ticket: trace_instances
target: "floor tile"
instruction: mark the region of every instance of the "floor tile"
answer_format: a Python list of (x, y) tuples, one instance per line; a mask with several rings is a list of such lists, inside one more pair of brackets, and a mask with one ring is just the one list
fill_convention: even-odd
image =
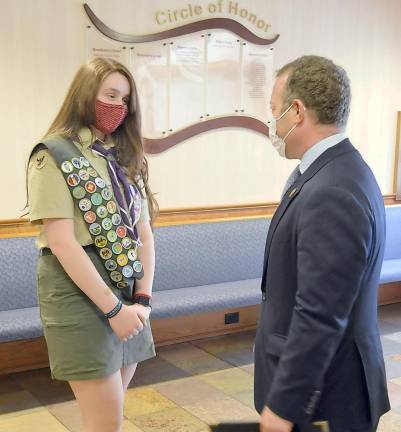
[(125, 419), (123, 423), (123, 425), (122, 432), (142, 432), (144, 431), (130, 421), (126, 419)]
[(137, 417), (134, 422), (137, 426), (145, 432), (204, 432), (209, 431), (207, 424), (201, 421), (201, 420), (182, 408), (177, 407), (158, 412), (157, 415), (151, 414)]
[(388, 338), (389, 334), (385, 336), (381, 337), (381, 341), (383, 350), (383, 354), (385, 357), (387, 356), (401, 353), (401, 343), (399, 343), (393, 340)]
[(395, 411), (390, 411), (382, 416), (380, 420), (377, 432), (399, 432), (401, 429), (401, 413), (393, 412)]
[(135, 423), (135, 418), (139, 416), (157, 412), (176, 407), (176, 405), (160, 393), (154, 389), (146, 387), (133, 389), (128, 389), (126, 396), (124, 410), (124, 415)]
[(63, 426), (59, 421), (46, 410), (42, 409), (43, 410), (15, 417), (0, 418), (0, 432), (68, 432), (68, 429)]
[(391, 381), (387, 383), (390, 402), (392, 409), (396, 408), (401, 407), (401, 385), (398, 384)]
[(159, 354), (161, 357), (174, 365), (190, 374), (201, 374), (219, 370), (227, 369), (231, 367), (229, 364), (202, 350), (194, 346), (190, 346), (190, 344), (180, 344), (183, 346), (172, 347), (168, 347), (168, 349), (160, 350)]
[(388, 358), (385, 359), (385, 364), (386, 374), (387, 380), (391, 380), (394, 378), (400, 377), (401, 375), (401, 362), (397, 362), (392, 360)]
[(198, 375), (197, 379), (193, 377), (168, 382), (154, 385), (154, 388), (170, 400), (179, 405), (192, 404), (205, 399), (223, 397), (226, 395), (214, 387), (200, 380)]
[(219, 353), (215, 354), (215, 356), (228, 363), (233, 366), (239, 367), (242, 366), (246, 366), (252, 364), (254, 360), (254, 354), (252, 350), (248, 347), (237, 350), (232, 350)]
[(25, 390), (15, 392), (5, 393), (0, 394), (0, 417), (6, 417), (4, 416), (12, 417), (26, 414), (29, 412), (37, 411), (42, 409), (40, 402), (32, 396), (32, 394)]
[(80, 413), (77, 401), (73, 400), (74, 401), (63, 402), (50, 405), (46, 407), (49, 412), (62, 424), (71, 432), (80, 432), (82, 426), (82, 422)]
[(238, 368), (233, 368), (228, 370), (215, 372), (201, 375), (199, 379), (214, 387), (228, 395), (239, 392), (253, 389), (253, 377)]
[(15, 382), (21, 387), (28, 391), (39, 401), (44, 405), (57, 403), (58, 402), (64, 402), (74, 400), (74, 395), (67, 381), (55, 380), (51, 378), (50, 371), (48, 368), (32, 371), (24, 372), (19, 374), (15, 374), (12, 376)]
[(190, 374), (182, 369), (179, 368), (161, 357), (156, 357), (139, 364), (134, 376), (129, 386), (130, 388), (134, 387), (151, 385), (157, 383), (178, 379), (190, 376)]
[(391, 321), (387, 321), (383, 319), (379, 319), (378, 322), (379, 326), (380, 334), (384, 336), (385, 335), (397, 332), (401, 331), (400, 330), (400, 325), (398, 324), (392, 323)]
[(258, 421), (259, 416), (256, 411), (244, 405), (233, 398), (227, 396), (223, 398), (205, 400), (189, 405), (184, 405), (184, 408), (195, 416), (199, 418), (207, 424), (216, 424), (224, 421), (229, 422), (244, 421)]
[(251, 389), (245, 390), (238, 393), (235, 393), (230, 396), (231, 397), (239, 401), (245, 405), (253, 409), (254, 409), (254, 393), (253, 388)]

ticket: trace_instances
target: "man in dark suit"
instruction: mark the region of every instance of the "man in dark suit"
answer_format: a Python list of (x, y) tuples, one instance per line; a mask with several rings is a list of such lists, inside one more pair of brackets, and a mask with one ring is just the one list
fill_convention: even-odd
[(377, 322), (377, 293), (385, 240), (385, 217), (382, 195), (372, 172), (344, 134), (349, 112), (351, 94), (349, 80), (345, 71), (329, 60), (318, 56), (304, 56), (279, 69), (271, 98), (272, 118), (270, 124), (270, 140), (283, 157), (301, 161), (291, 178), (269, 228), (266, 244), (262, 286), (262, 306), (255, 347), (255, 406), (261, 417), (261, 432), (317, 431), (346, 432), (375, 432), (380, 416), (389, 410), (384, 363)]

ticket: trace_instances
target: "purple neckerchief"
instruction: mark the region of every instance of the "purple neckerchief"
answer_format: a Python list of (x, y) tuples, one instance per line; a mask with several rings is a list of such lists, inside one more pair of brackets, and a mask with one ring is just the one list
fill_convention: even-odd
[[(136, 226), (140, 216), (141, 202), (141, 196), (135, 185), (130, 184), (123, 170), (116, 160), (116, 149), (112, 147), (108, 149), (104, 148), (98, 141), (95, 141), (92, 146), (92, 150), (97, 154), (107, 159), (108, 170), (110, 177), (115, 198), (118, 204), (123, 222), (131, 236), (138, 246), (142, 246)], [(124, 198), (121, 192), (121, 188), (124, 192)]]

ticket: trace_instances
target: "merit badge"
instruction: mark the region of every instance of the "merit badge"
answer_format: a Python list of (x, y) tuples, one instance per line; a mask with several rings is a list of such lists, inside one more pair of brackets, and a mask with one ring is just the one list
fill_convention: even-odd
[(96, 192), (97, 193), (95, 193), (91, 196), (91, 200), (93, 204), (98, 206), (99, 205), (103, 202), (102, 198), (100, 194)]
[(79, 176), (75, 173), (71, 173), (67, 178), (67, 182), (69, 186), (73, 187), (79, 184), (80, 183), (80, 179)]
[(78, 186), (74, 188), (72, 192), (74, 198), (79, 199), (85, 198), (84, 197), (86, 193), (85, 190), (82, 186)]
[(111, 229), (112, 227), (112, 223), (110, 218), (105, 218), (102, 222), (102, 227), (107, 231)]
[(107, 209), (110, 214), (112, 214), (116, 213), (117, 209), (116, 203), (113, 201), (109, 201), (106, 206), (107, 206)]
[(88, 181), (87, 183), (86, 181), (85, 187), (86, 191), (90, 193), (92, 193), (96, 191), (96, 186), (94, 182), (90, 181)]
[(122, 251), (122, 245), (118, 242), (117, 242), (112, 245), (112, 250), (114, 254), (119, 255)]
[(112, 215), (112, 221), (113, 225), (119, 225), (121, 222), (121, 218), (120, 214), (117, 213)]
[(130, 266), (126, 265), (128, 266), (123, 267), (122, 272), (124, 276), (124, 277), (129, 278), (133, 276), (133, 270)]
[(101, 226), (97, 223), (93, 223), (89, 226), (89, 230), (92, 235), (96, 236), (100, 234), (101, 232)]
[(112, 256), (112, 251), (108, 248), (102, 248), (99, 252), (100, 256), (104, 259), (107, 260), (111, 258)]
[(126, 238), (123, 238), (121, 242), (123, 247), (126, 249), (129, 249), (132, 245), (132, 240), (128, 237), (124, 237)]
[(96, 215), (93, 211), (89, 211), (84, 214), (84, 219), (87, 223), (91, 224), (92, 223), (96, 220)]
[(110, 259), (106, 261), (105, 264), (106, 269), (110, 271), (114, 271), (117, 267), (117, 263), (113, 260)]
[(124, 238), (126, 236), (127, 232), (126, 228), (124, 226), (121, 226), (117, 227), (116, 231), (117, 235), (121, 238)]
[(103, 189), (101, 193), (102, 193), (103, 198), (107, 201), (111, 199), (112, 197), (112, 192), (110, 188), (107, 188)]
[(123, 254), (120, 254), (117, 258), (117, 263), (122, 267), (126, 265), (127, 263), (128, 265), (128, 259), (127, 255)]
[(81, 211), (86, 211), (90, 210), (92, 205), (90, 200), (86, 198), (79, 200), (79, 207)]
[(112, 230), (110, 230), (109, 232), (108, 230), (107, 236), (108, 240), (112, 243), (114, 243), (117, 239), (118, 238), (116, 232)]
[(99, 248), (103, 248), (107, 245), (107, 241), (106, 237), (102, 236), (99, 236), (95, 238), (95, 245)]
[(107, 216), (108, 212), (105, 206), (99, 206), (96, 211), (97, 215), (101, 218), (105, 218)]
[(123, 289), (128, 287), (130, 285), (126, 282), (122, 281), (123, 282), (119, 282), (116, 284), (118, 288)]
[(100, 188), (104, 188), (106, 184), (104, 180), (102, 178), (98, 177), (96, 179), (95, 177), (95, 182), (98, 187)]
[(90, 177), (87, 171), (83, 169), (79, 170), (78, 174), (80, 178), (84, 181), (90, 180), (89, 179)]
[(81, 169), (82, 167), (82, 163), (80, 159), (81, 158), (72, 158), (72, 160), (71, 161), (75, 168), (76, 167), (77, 169)]
[(82, 157), (80, 157), (80, 161), (82, 165), (82, 166), (87, 167), (89, 167), (90, 163), (89, 162), (86, 158)]
[(135, 261), (137, 258), (137, 253), (135, 249), (132, 249), (127, 252), (128, 257), (131, 261)]
[(110, 275), (111, 279), (115, 282), (120, 282), (122, 280), (122, 276), (120, 272), (116, 271), (112, 271)]
[(136, 273), (140, 273), (142, 270), (142, 266), (141, 262), (137, 260), (133, 264), (133, 268)]
[(68, 161), (64, 161), (61, 165), (61, 170), (65, 173), (71, 173), (74, 169), (73, 165)]
[(87, 173), (88, 172), (90, 176), (95, 177), (99, 176), (98, 175), (97, 171), (93, 168), (92, 167), (88, 167), (87, 169)]

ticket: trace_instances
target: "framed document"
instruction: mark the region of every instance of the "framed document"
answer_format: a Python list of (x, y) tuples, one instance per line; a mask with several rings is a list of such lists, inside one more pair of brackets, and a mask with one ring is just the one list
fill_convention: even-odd
[(109, 58), (113, 59), (123, 64), (128, 68), (130, 61), (129, 46), (123, 45), (122, 46), (121, 42), (116, 42), (106, 37), (93, 27), (91, 26), (87, 26), (86, 33), (86, 56), (88, 59), (96, 57), (100, 57)]
[(170, 120), (169, 129), (173, 131), (184, 128), (191, 124), (198, 122), (204, 113), (204, 76), (205, 70), (204, 63), (205, 51), (204, 38), (199, 34), (194, 34), (189, 36), (183, 37), (169, 44), (170, 50), (170, 76), (169, 85), (170, 91), (169, 116)]
[(273, 48), (246, 43), (243, 47), (242, 58), (242, 108), (245, 115), (253, 117), (265, 122), (267, 121), (268, 110), (273, 81)]
[(240, 110), (241, 88), (241, 42), (237, 36), (227, 31), (216, 31), (207, 36), (207, 71), (206, 100), (206, 111), (209, 116), (218, 116), (234, 114)]
[(131, 70), (134, 77), (138, 92), (142, 117), (142, 130), (143, 136), (150, 138), (161, 138), (167, 133), (168, 125), (168, 47), (164, 44), (160, 42), (137, 45), (131, 50)]

